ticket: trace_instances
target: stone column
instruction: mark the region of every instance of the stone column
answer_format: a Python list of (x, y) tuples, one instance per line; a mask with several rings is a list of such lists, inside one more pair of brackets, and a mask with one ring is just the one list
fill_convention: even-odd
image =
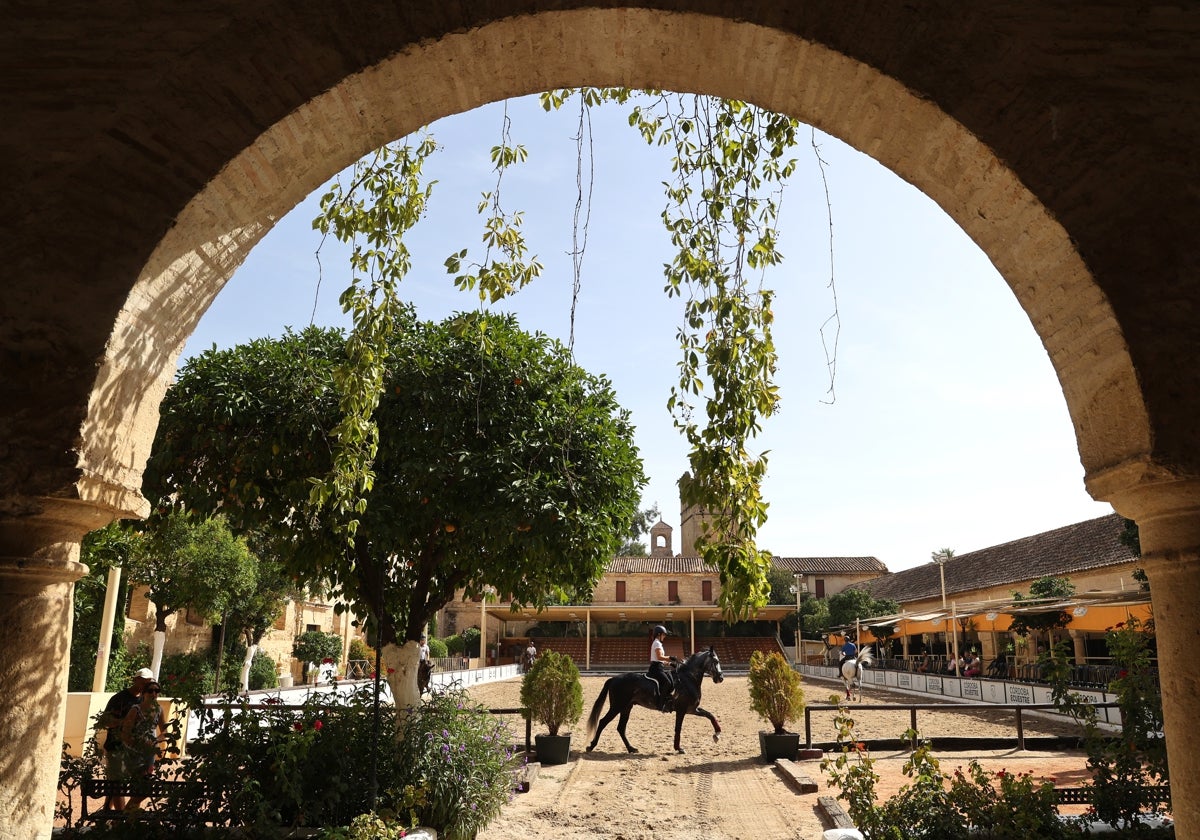
[(1069, 636), (1072, 640), (1074, 661), (1076, 665), (1083, 665), (1087, 663), (1086, 639), (1084, 631), (1068, 630)]
[(73, 583), (87, 571), (78, 561), (79, 542), (83, 534), (110, 521), (112, 513), (72, 500), (37, 499), (41, 513), (0, 519), (0, 652), (0, 681), (5, 699), (0, 705), (0, 824), (0, 840), (26, 840), (51, 836), (63, 731), (72, 618)]
[(1194, 667), (1200, 636), (1200, 481), (1162, 480), (1142, 485), (1121, 496), (1115, 508), (1138, 523), (1143, 567), (1150, 580), (1156, 629), (1157, 646), (1176, 835), (1183, 838), (1200, 838), (1200, 729), (1195, 725), (1200, 716), (1200, 672)]

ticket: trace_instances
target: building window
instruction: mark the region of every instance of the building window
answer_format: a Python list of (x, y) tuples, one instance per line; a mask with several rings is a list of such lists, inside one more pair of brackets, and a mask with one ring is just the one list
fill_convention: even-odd
[(626, 581), (616, 581), (616, 593), (615, 600), (618, 602), (626, 602)]
[(825, 598), (825, 581), (822, 579), (816, 579), (815, 584), (815, 594), (817, 598)]
[(680, 599), (679, 598), (678, 581), (668, 581), (668, 601), (672, 603), (678, 603)]
[(713, 595), (712, 580), (704, 580), (702, 583), (702, 600), (706, 603), (712, 603), (713, 599)]

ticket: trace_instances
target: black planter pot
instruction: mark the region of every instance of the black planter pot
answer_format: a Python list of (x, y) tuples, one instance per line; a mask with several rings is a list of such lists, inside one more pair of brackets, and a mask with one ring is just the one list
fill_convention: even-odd
[(535, 735), (535, 744), (537, 759), (540, 763), (546, 765), (565, 764), (569, 759), (571, 736), (567, 735)]
[(776, 734), (772, 732), (760, 731), (759, 735), (761, 755), (765, 761), (769, 763), (781, 758), (785, 758), (793, 761), (797, 760), (800, 743), (800, 735), (796, 733), (788, 733)]

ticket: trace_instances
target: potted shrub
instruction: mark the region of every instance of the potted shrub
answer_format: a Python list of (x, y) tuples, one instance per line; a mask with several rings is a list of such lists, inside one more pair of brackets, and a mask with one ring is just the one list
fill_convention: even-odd
[[(523, 677), (520, 698), (530, 717), (546, 726), (550, 734), (535, 736), (537, 759), (544, 764), (562, 764), (568, 760), (570, 747), (570, 729), (581, 717), (583, 708), (582, 693), (579, 671), (569, 656), (548, 650), (538, 656), (532, 667)], [(559, 735), (559, 730), (564, 727), (569, 731), (564, 735)]]
[(756, 651), (751, 656), (748, 678), (751, 708), (765, 720), (771, 723), (774, 732), (760, 732), (760, 747), (763, 758), (769, 762), (779, 758), (797, 759), (800, 734), (785, 732), (785, 724), (798, 720), (804, 713), (804, 699), (800, 676), (778, 651), (767, 653)]

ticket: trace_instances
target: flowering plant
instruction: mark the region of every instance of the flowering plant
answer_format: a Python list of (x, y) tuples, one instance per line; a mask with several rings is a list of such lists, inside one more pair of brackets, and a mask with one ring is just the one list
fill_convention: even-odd
[(470, 702), (465, 692), (452, 688), (436, 693), (429, 702), (411, 710), (395, 758), (406, 784), (388, 791), (391, 808), (399, 812), (407, 811), (414, 823), (433, 827), (448, 840), (469, 840), (494, 818), (513, 795), (517, 781), (511, 733), (505, 725), (481, 707)]

